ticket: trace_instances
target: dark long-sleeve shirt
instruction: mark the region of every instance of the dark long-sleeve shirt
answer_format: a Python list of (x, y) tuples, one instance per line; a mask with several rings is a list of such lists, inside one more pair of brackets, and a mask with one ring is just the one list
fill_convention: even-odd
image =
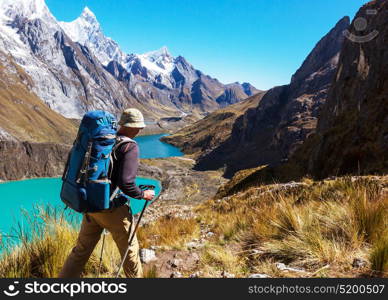
[(128, 142), (119, 146), (115, 151), (116, 159), (113, 160), (113, 167), (111, 180), (112, 182), (111, 190), (113, 191), (116, 189), (117, 185), (123, 193), (128, 196), (137, 199), (142, 199), (144, 195), (140, 188), (135, 184), (135, 179), (137, 174), (139, 163), (139, 149), (138, 145), (134, 142)]

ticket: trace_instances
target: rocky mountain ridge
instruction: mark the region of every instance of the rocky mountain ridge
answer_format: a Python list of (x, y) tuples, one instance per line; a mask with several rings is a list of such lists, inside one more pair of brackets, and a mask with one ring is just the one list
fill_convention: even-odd
[[(343, 17), (327, 35), (320, 40), (293, 76), (289, 85), (279, 86), (268, 90), (257, 105), (248, 109), (240, 116), (236, 120), (231, 130), (230, 137), (211, 149), (203, 147), (197, 162), (196, 168), (200, 170), (215, 169), (226, 167), (226, 176), (230, 176), (239, 170), (269, 164), (277, 164), (288, 159), (294, 152), (315, 129), (319, 111), (327, 97), (327, 93), (336, 72), (339, 54), (344, 40), (343, 31), (349, 27), (349, 17)], [(191, 126), (200, 127), (202, 120)], [(209, 126), (209, 135), (216, 134)], [(174, 135), (168, 139), (174, 143)], [(191, 153), (191, 149), (186, 149), (187, 153)], [(182, 140), (182, 135), (178, 138)]]
[[(368, 27), (362, 32), (356, 31), (354, 21), (351, 27), (351, 34), (366, 36), (374, 30), (379, 33), (374, 39), (359, 43), (346, 38), (339, 60), (339, 66), (325, 104), (318, 120), (316, 133), (310, 137), (293, 158), (293, 162), (303, 167), (303, 172), (318, 178), (322, 178), (333, 175), (356, 174), (385, 174), (388, 170), (388, 30), (388, 2), (383, 0), (378, 0), (370, 2), (361, 8), (354, 19), (363, 18), (367, 19)], [(374, 10), (375, 14), (367, 13)]]

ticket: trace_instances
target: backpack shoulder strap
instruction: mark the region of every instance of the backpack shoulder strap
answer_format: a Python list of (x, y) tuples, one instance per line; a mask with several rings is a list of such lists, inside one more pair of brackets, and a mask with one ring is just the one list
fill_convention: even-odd
[(115, 160), (116, 158), (117, 160), (116, 152), (119, 147), (124, 144), (131, 143), (135, 143), (136, 145), (136, 141), (128, 137), (122, 136), (117, 136), (116, 141), (116, 143), (112, 150), (112, 154)]
[(113, 159), (117, 161), (117, 157), (116, 152), (118, 148), (124, 144), (134, 143), (137, 144), (136, 141), (128, 137), (122, 136), (117, 136), (116, 139), (116, 143), (111, 152), (110, 159), (110, 164), (111, 166), (109, 174), (109, 178), (112, 178), (113, 168), (114, 166)]

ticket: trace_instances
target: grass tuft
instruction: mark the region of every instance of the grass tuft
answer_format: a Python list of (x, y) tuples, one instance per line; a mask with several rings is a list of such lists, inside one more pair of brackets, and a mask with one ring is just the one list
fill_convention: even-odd
[(138, 229), (138, 237), (140, 241), (142, 248), (147, 248), (151, 246), (151, 245), (169, 247), (176, 249), (182, 249), (186, 243), (195, 238), (199, 236), (200, 228), (198, 222), (194, 219), (187, 219), (179, 218), (168, 216), (164, 216), (153, 223), (146, 225)]
[[(255, 187), (228, 197), (211, 200), (198, 208), (198, 214), (202, 214), (204, 222), (210, 224), (212, 229), (219, 237), (219, 244), (224, 246), (232, 241), (238, 243), (243, 250), (241, 256), (248, 258), (247, 265), (252, 273), (256, 270), (267, 270), (274, 276), (279, 275), (269, 266), (272, 261), (282, 262), (303, 268), (314, 274), (336, 274), (352, 274), (352, 263), (355, 258), (366, 260), (370, 256), (372, 274), (375, 270), (385, 272), (387, 262), (386, 241), (379, 238), (386, 235), (388, 216), (387, 210), (388, 196), (382, 192), (387, 182), (365, 177), (345, 177), (329, 180), (314, 182), (308, 178), (296, 185), (285, 185), (277, 184)], [(249, 255), (249, 251), (257, 253), (254, 258)], [(323, 271), (313, 273), (324, 267)], [(355, 275), (358, 270), (353, 270)], [(325, 268), (329, 264), (331, 268)]]
[(373, 271), (377, 273), (377, 275), (380, 275), (387, 276), (388, 270), (388, 239), (387, 234), (383, 235), (380, 239), (376, 241), (371, 252), (370, 257), (371, 267)]

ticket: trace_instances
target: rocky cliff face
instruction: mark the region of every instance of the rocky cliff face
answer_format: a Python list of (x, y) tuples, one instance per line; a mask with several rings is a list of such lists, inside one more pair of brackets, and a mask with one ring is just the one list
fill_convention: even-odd
[(345, 17), (337, 23), (335, 27), (322, 39), (318, 43), (300, 68), (293, 76), (290, 85), (276, 87), (268, 91), (257, 106), (246, 111), (244, 115), (238, 118), (233, 127), (231, 137), (215, 149), (199, 158), (197, 166), (198, 169), (213, 169), (226, 166), (226, 175), (229, 176), (238, 170), (268, 164), (276, 164), (287, 159), (304, 140), (315, 130), (319, 109), (326, 100), (328, 90), (337, 68), (338, 58), (344, 39), (343, 32), (349, 25), (349, 18)]
[(45, 105), (34, 93), (30, 91), (30, 87), (32, 80), (14, 61), (11, 57), (0, 51), (0, 141), (5, 140), (14, 140), (34, 142), (41, 142), (72, 143), (76, 134), (76, 127), (73, 122), (65, 118), (61, 115), (55, 112)]
[(70, 146), (61, 144), (43, 143), (37, 143), (5, 141), (0, 141), (0, 180), (17, 180), (25, 178), (42, 177), (50, 177), (59, 176), (62, 174)]
[(356, 31), (355, 20), (350, 28), (353, 35), (366, 37), (374, 32), (379, 32), (376, 37), (358, 42), (346, 38), (339, 60), (339, 65), (327, 100), (319, 119), (316, 132), (296, 154), (294, 159), (295, 163), (305, 166), (303, 171), (319, 178), (334, 175), (363, 173), (368, 174), (388, 172), (388, 32), (388, 1), (378, 0), (369, 3), (360, 9), (355, 18), (363, 18), (367, 20), (368, 26), (364, 31)]

